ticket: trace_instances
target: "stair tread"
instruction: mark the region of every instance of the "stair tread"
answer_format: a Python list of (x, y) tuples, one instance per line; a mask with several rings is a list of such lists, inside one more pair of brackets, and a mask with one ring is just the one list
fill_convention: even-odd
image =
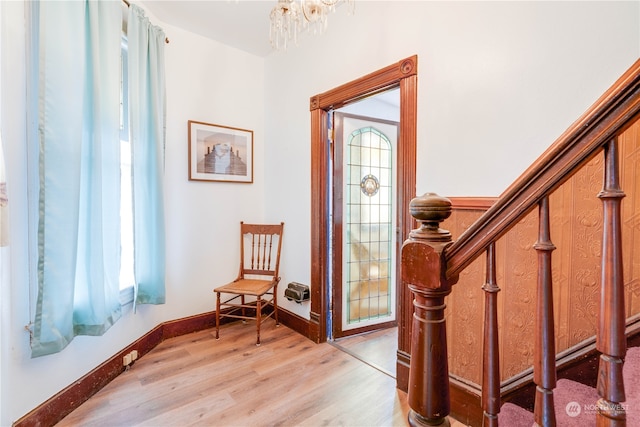
[(640, 426), (640, 347), (632, 347), (627, 350), (624, 367), (623, 368), (623, 378), (625, 386), (625, 391), (626, 399), (625, 408), (627, 412), (627, 426)]
[[(556, 425), (566, 427), (584, 427), (595, 426), (595, 419), (593, 409), (598, 397), (596, 390), (586, 385), (571, 380), (563, 379), (559, 379), (554, 394), (554, 403), (556, 418)], [(502, 407), (499, 416), (499, 423), (510, 427), (531, 426), (534, 421), (534, 415), (529, 411), (516, 405), (506, 403)]]
[(511, 426), (516, 427), (525, 426), (529, 427), (533, 425), (534, 421), (534, 414), (521, 407), (508, 402), (502, 405), (498, 418), (499, 425), (504, 426)]
[(557, 387), (554, 391), (554, 401), (557, 425), (570, 427), (595, 426), (595, 404), (599, 398), (596, 389), (578, 382), (566, 379), (560, 379), (557, 383)]
[[(595, 415), (595, 405), (599, 397), (595, 388), (567, 379), (559, 379), (554, 392), (554, 402), (556, 417), (556, 425), (564, 427), (586, 427), (595, 426), (596, 422)], [(640, 381), (636, 378), (640, 377), (640, 346), (628, 350), (623, 373), (625, 382), (627, 421), (627, 426), (640, 426)], [(511, 427), (531, 427), (534, 422), (534, 414), (523, 408), (507, 402), (501, 408), (498, 424)]]

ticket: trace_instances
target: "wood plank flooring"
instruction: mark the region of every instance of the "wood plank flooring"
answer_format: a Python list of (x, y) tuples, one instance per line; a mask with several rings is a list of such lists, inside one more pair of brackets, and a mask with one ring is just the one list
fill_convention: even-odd
[(395, 378), (396, 370), (396, 355), (398, 344), (397, 327), (394, 327), (366, 333), (337, 339), (331, 343), (339, 349), (348, 353), (365, 363)]
[(221, 327), (221, 340), (214, 340), (215, 330), (207, 330), (167, 340), (133, 364), (131, 368), (122, 374), (60, 422), (58, 426), (330, 426), (406, 426), (408, 408), (406, 394), (395, 388), (395, 380), (390, 376), (329, 344), (316, 344), (284, 326), (276, 327), (271, 319), (262, 326), (262, 346), (255, 347), (255, 325), (238, 322)]

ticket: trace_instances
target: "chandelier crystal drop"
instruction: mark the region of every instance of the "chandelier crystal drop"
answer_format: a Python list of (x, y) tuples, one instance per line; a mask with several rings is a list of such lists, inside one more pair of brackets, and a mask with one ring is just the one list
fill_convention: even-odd
[(279, 0), (270, 13), (270, 42), (275, 49), (286, 49), (289, 41), (293, 41), (297, 45), (297, 34), (303, 30), (306, 30), (315, 34), (321, 33), (327, 28), (327, 20), (328, 14), (334, 12), (337, 4), (341, 2), (347, 3), (348, 7), (349, 13), (353, 13), (355, 5), (355, 0)]

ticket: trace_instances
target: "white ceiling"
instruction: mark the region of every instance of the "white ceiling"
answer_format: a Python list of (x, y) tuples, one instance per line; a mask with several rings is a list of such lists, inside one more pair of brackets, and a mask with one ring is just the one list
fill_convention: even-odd
[(142, 0), (143, 6), (159, 19), (164, 22), (250, 53), (264, 57), (273, 51), (269, 41), (269, 13), (278, 0), (197, 0), (193, 1), (169, 0)]
[[(269, 42), (269, 13), (278, 0), (142, 0), (143, 5), (160, 20), (166, 23), (217, 41), (244, 51), (260, 56), (265, 57), (275, 50)], [(387, 103), (399, 109), (399, 96), (397, 91), (390, 91), (375, 96), (376, 101)], [(370, 97), (363, 102), (373, 101)]]

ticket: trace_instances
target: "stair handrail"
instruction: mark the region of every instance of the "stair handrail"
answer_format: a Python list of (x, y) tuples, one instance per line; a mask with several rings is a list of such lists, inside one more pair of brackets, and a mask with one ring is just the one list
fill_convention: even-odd
[(597, 154), (609, 140), (624, 129), (640, 111), (640, 58), (576, 121), (512, 184), (507, 188), (493, 205), (449, 246), (445, 250), (444, 255), (446, 259), (446, 278), (450, 279), (455, 277), (480, 255), (486, 251), (490, 244), (496, 241), (535, 208), (542, 199), (550, 194)]

